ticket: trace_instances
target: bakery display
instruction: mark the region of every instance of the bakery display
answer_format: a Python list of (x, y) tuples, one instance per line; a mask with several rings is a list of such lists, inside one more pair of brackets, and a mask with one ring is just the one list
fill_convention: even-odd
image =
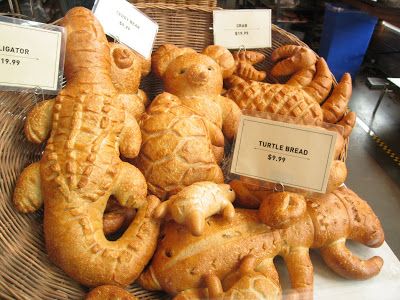
[(168, 44), (160, 46), (152, 56), (152, 66), (154, 73), (161, 77), (163, 81), (165, 92), (157, 96), (152, 102), (140, 122), (143, 141), (140, 153), (135, 162), (146, 178), (150, 192), (163, 199), (167, 198), (193, 183), (201, 181), (223, 182), (223, 175), (219, 165), (222, 159), (224, 151), (224, 137), (231, 140), (236, 132), (241, 112), (233, 101), (220, 95), (222, 91), (223, 77), (231, 75), (233, 71), (234, 63), (233, 57), (228, 50), (218, 46), (209, 46), (200, 54), (189, 48), (181, 48)]
[[(135, 280), (149, 260), (156, 246), (159, 224), (151, 215), (159, 201), (154, 195), (146, 198), (147, 190), (145, 179), (138, 169), (120, 159), (120, 153), (127, 158), (137, 156), (141, 142), (139, 126), (122, 101), (111, 79), (111, 65), (110, 48), (102, 28), (89, 9), (75, 8), (67, 13), (62, 22), (67, 34), (65, 69), (67, 84), (57, 97), (36, 108), (36, 112), (27, 117), (27, 128), (35, 128), (32, 132), (39, 132), (34, 141), (41, 142), (49, 135), (42, 159), (26, 168), (18, 179), (14, 194), (14, 202), (20, 211), (27, 212), (37, 209), (40, 203), (44, 202), (44, 233), (47, 252), (50, 259), (70, 276), (83, 285), (94, 286), (105, 284), (127, 285)], [(134, 220), (120, 239), (111, 242), (106, 239), (103, 232), (103, 215), (108, 199), (112, 194), (121, 205), (138, 209)]]
[[(241, 294), (248, 293), (247, 289), (252, 289), (252, 285), (248, 284), (248, 276), (264, 276), (268, 289), (266, 298), (275, 296), (279, 299), (280, 291), (278, 275), (273, 262), (274, 256), (282, 256), (288, 269), (293, 292), (305, 299), (311, 299), (313, 287), (313, 268), (309, 255), (309, 248), (319, 248), (324, 261), (332, 270), (344, 277), (354, 279), (367, 279), (379, 273), (383, 263), (382, 259), (376, 256), (365, 260), (360, 259), (349, 251), (345, 245), (347, 239), (354, 240), (370, 247), (378, 247), (384, 242), (384, 236), (381, 224), (367, 203), (347, 188), (340, 188), (332, 193), (307, 199), (306, 211), (298, 221), (283, 229), (272, 229), (260, 221), (256, 210), (236, 209), (236, 215), (230, 222), (218, 216), (211, 217), (205, 226), (203, 235), (196, 237), (181, 225), (171, 222), (166, 226), (156, 252), (150, 265), (140, 277), (138, 282), (147, 290), (164, 290), (173, 296), (187, 290), (193, 295), (211, 295), (215, 293), (222, 296), (218, 281), (221, 281), (222, 290), (230, 295), (232, 289), (243, 288)], [(246, 262), (248, 254), (252, 256), (250, 262)], [(245, 284), (240, 282), (244, 276)], [(208, 292), (201, 290), (208, 288)]]
[[(61, 21), (67, 32), (66, 71), (67, 85), (56, 98), (38, 102), (27, 116), (24, 131), (28, 140), (37, 144), (47, 141), (40, 161), (27, 166), (17, 179), (13, 200), (16, 212), (31, 213), (39, 210), (39, 214), (19, 215), (26, 220), (36, 218), (39, 225), (34, 237), (40, 256), (24, 245), (11, 245), (18, 253), (9, 260), (11, 264), (21, 262), (20, 252), (28, 253), (28, 259), (37, 259), (30, 266), (42, 281), (37, 284), (31, 271), (24, 273), (32, 289), (26, 295), (48, 299), (79, 298), (91, 288), (85, 299), (127, 299), (168, 297), (148, 291), (164, 291), (178, 299), (279, 299), (288, 295), (294, 298), (313, 299), (313, 266), (308, 251), (314, 248), (319, 250), (326, 265), (340, 275), (352, 279), (367, 279), (379, 273), (384, 262), (379, 256), (364, 260), (355, 256), (345, 245), (346, 240), (354, 240), (375, 248), (383, 243), (384, 235), (379, 221), (369, 206), (352, 191), (342, 186), (347, 176), (347, 168), (341, 156), (356, 119), (355, 113), (346, 113), (348, 101), (351, 95), (351, 79), (347, 76), (331, 91), (333, 80), (325, 63), (307, 47), (292, 45), (277, 48), (270, 57), (259, 52), (242, 49), (232, 53), (223, 47), (181, 43), (162, 44), (153, 54), (151, 63), (124, 45), (107, 41), (102, 28), (90, 11), (75, 7)], [(296, 116), (309, 126), (318, 126), (324, 121), (342, 125), (344, 130), (334, 126), (325, 128), (339, 132), (326, 194), (313, 194), (283, 186), (279, 192), (275, 183), (270, 185), (248, 178), (227, 182), (223, 172), (226, 162), (222, 159), (235, 135), (241, 113), (240, 108), (255, 109), (283, 113), (282, 122), (288, 116)], [(149, 100), (139, 85), (151, 95), (155, 92), (140, 81), (152, 70), (162, 80), (164, 92)], [(289, 292), (278, 274), (273, 259), (282, 256), (288, 268), (293, 290)], [(24, 285), (12, 284), (7, 276), (7, 284), (12, 287), (4, 293), (25, 297)], [(271, 84), (262, 81), (273, 77), (291, 76), (285, 84)], [(265, 59), (275, 62), (274, 68), (258, 69)], [(46, 252), (42, 243), (41, 206), (44, 206), (44, 237)], [(225, 94), (222, 86), (224, 81), (231, 86)], [(18, 229), (27, 230), (18, 224)]]
[[(297, 123), (320, 126), (322, 122), (335, 123), (344, 127), (334, 127), (324, 129), (338, 132), (334, 157), (330, 172), (327, 189), (327, 193), (334, 191), (345, 182), (347, 175), (347, 169), (345, 163), (339, 159), (344, 146), (344, 142), (350, 135), (356, 120), (355, 112), (346, 113), (347, 105), (351, 95), (351, 78), (347, 73), (333, 91), (326, 101), (325, 99), (331, 90), (333, 80), (329, 68), (321, 57), (318, 61), (313, 51), (305, 47), (292, 45), (285, 45), (272, 51), (271, 60), (276, 63), (270, 71), (275, 76), (283, 76), (292, 75), (285, 84), (271, 84), (263, 82), (244, 80), (245, 79), (234, 75), (227, 79), (227, 84), (234, 86), (227, 91), (226, 95), (234, 100), (243, 109), (272, 113), (292, 118)], [(259, 207), (262, 198), (273, 192), (273, 184), (265, 184), (261, 187), (259, 181), (248, 178), (234, 179), (231, 184), (237, 195), (236, 205), (243, 207), (254, 208)], [(295, 192), (305, 193), (300, 190), (290, 189)], [(325, 100), (322, 106), (318, 105)]]

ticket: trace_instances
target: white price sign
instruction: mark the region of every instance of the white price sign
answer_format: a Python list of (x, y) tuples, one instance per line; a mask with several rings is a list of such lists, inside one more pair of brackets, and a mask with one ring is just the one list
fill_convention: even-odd
[(94, 5), (93, 12), (96, 17), (102, 25), (105, 33), (134, 50), (145, 58), (150, 58), (151, 56), (153, 46), (158, 30), (158, 24), (137, 9), (130, 3), (124, 0), (97, 0)]
[(320, 193), (325, 193), (329, 177), (331, 164), (333, 159), (337, 135), (336, 132), (313, 126), (307, 126), (274, 121), (261, 118), (242, 115), (236, 139), (231, 167), (231, 173), (271, 182), (280, 183), (284, 185)]
[(38, 88), (49, 93), (54, 93), (61, 88), (63, 69), (65, 44), (64, 37), (64, 30), (62, 27), (5, 17), (0, 17), (0, 88), (6, 90), (13, 90), (34, 88)]
[(248, 49), (255, 48), (260, 48), (271, 47), (271, 10), (267, 9), (246, 9), (244, 10), (213, 10), (213, 17), (214, 44), (223, 46), (229, 49), (236, 49), (243, 46)]

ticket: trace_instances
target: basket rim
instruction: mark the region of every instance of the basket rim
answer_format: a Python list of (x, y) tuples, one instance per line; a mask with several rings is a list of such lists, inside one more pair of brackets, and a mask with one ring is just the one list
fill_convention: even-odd
[(200, 11), (209, 13), (215, 10), (222, 10), (224, 9), (216, 6), (214, 7), (208, 7), (199, 5), (189, 4), (185, 4), (163, 3), (130, 3), (132, 4), (139, 9), (151, 9), (172, 10), (183, 11), (187, 10)]

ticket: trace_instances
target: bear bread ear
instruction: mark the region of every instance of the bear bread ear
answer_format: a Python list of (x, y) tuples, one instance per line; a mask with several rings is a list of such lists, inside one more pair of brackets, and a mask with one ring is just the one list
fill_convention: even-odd
[(187, 53), (196, 53), (196, 51), (190, 48), (180, 48), (172, 44), (164, 44), (157, 49), (152, 56), (151, 61), (152, 69), (155, 74), (159, 77), (163, 77), (170, 63), (177, 57)]
[(141, 77), (148, 75), (151, 69), (151, 59), (146, 59), (131, 49), (126, 46), (122, 44), (113, 42), (109, 42), (110, 50), (113, 60), (115, 64), (118, 68), (128, 68), (132, 66), (136, 61), (140, 66), (141, 70)]
[(222, 70), (223, 79), (224, 78), (230, 77), (233, 73), (235, 69), (235, 61), (233, 57), (233, 56), (229, 50), (221, 46), (215, 45), (210, 45), (203, 50), (202, 54), (206, 55), (210, 57), (215, 61), (218, 63)]
[(142, 60), (141, 67), (141, 73), (142, 77), (146, 76), (150, 73), (151, 69), (151, 59), (146, 59), (142, 57), (139, 58)]

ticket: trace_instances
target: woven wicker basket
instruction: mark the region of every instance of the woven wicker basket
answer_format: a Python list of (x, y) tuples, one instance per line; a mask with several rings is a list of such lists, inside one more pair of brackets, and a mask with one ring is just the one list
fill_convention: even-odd
[[(26, 140), (23, 133), (23, 127), (26, 114), (41, 97), (31, 94), (0, 92), (0, 236), (0, 299), (81, 299), (87, 290), (68, 277), (58, 268), (49, 262), (45, 252), (42, 225), (42, 211), (27, 215), (19, 214), (14, 208), (12, 202), (12, 195), (16, 180), (24, 167), (31, 163), (40, 159), (44, 146), (34, 146)], [(182, 46), (187, 46), (199, 50), (212, 43), (212, 8), (193, 5), (155, 4), (148, 4), (138, 3), (137, 6), (159, 23), (159, 31), (155, 47), (167, 42)], [(287, 44), (305, 45), (291, 34), (273, 25), (272, 30), (273, 47), (269, 49), (260, 49), (268, 58), (274, 48)], [(129, 291), (143, 299), (158, 299), (167, 298), (166, 294), (147, 292), (134, 284), (129, 287)], [(162, 89), (161, 83), (150, 76), (143, 85), (153, 96)], [(258, 66), (268, 71), (271, 66), (268, 59), (264, 64)], [(341, 157), (344, 161), (346, 151)]]
[(217, 7), (217, 1), (215, 0), (209, 0), (211, 1), (203, 0), (197, 0), (199, 1), (191, 0), (153, 0), (149, 1), (141, 0), (130, 0), (129, 2), (136, 4), (146, 4), (150, 3), (157, 4), (162, 4), (183, 5), (194, 5), (213, 8), (212, 7)]

